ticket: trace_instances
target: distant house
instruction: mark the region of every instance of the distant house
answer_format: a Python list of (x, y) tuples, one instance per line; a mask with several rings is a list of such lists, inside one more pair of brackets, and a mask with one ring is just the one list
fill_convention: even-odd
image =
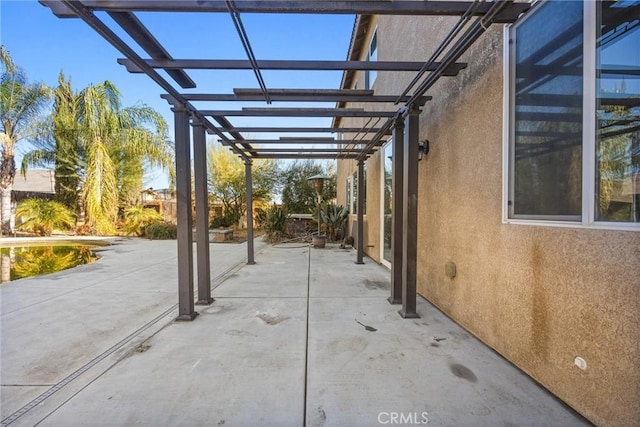
[(55, 194), (55, 175), (53, 170), (39, 169), (27, 170), (25, 175), (18, 173), (15, 178), (13, 186), (12, 197), (12, 202), (17, 203), (23, 200), (33, 198), (48, 199), (52, 199)]
[(28, 171), (24, 175), (19, 173), (15, 176), (11, 198), (12, 203), (11, 210), (11, 218), (10, 220), (12, 230), (15, 225), (15, 213), (17, 204), (24, 200), (34, 198), (52, 200), (55, 194), (55, 175), (53, 170), (43, 169), (33, 169)]

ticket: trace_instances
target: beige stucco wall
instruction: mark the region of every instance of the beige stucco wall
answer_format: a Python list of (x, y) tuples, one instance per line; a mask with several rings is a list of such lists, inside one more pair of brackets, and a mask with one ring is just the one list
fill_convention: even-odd
[[(418, 289), (420, 294), (594, 423), (605, 426), (635, 426), (640, 418), (640, 232), (502, 224), (502, 26), (495, 26), (462, 59), (470, 64), (458, 77), (442, 79), (428, 94), (434, 96), (421, 115), (421, 137), (431, 140), (431, 151), (419, 165), (418, 264)], [(380, 17), (378, 21), (379, 60), (426, 59), (450, 27), (446, 19), (393, 17)], [(376, 248), (366, 253), (379, 260), (379, 159), (377, 155), (368, 169), (367, 218), (369, 223), (367, 239), (375, 242)], [(402, 90), (413, 73), (380, 73), (376, 81), (376, 94), (397, 93)], [(339, 164), (338, 197), (344, 198), (344, 181), (357, 165)], [(445, 262), (456, 262), (458, 275), (453, 279), (445, 277)], [(583, 371), (574, 365), (575, 356), (583, 357), (589, 366)]]

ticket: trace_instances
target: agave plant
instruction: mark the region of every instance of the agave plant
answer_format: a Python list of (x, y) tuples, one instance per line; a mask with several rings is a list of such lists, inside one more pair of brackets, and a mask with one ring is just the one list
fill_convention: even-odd
[(267, 210), (265, 220), (263, 226), (266, 233), (265, 238), (269, 243), (276, 243), (282, 239), (286, 231), (286, 225), (289, 215), (287, 209), (283, 207), (274, 204), (272, 207)]
[(348, 209), (342, 205), (328, 204), (324, 206), (321, 212), (323, 222), (327, 225), (330, 240), (334, 241), (342, 237), (349, 213)]

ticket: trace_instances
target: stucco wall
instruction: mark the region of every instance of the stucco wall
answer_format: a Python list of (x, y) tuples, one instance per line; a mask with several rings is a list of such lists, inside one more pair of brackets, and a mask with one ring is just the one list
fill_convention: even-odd
[[(640, 232), (502, 224), (502, 26), (495, 26), (462, 58), (470, 64), (458, 77), (442, 79), (428, 94), (434, 97), (421, 114), (421, 137), (431, 140), (431, 151), (419, 165), (418, 292), (479, 338), (529, 374), (572, 407), (598, 425), (623, 426), (639, 425), (640, 415)], [(392, 17), (380, 17), (378, 21), (379, 60), (426, 59), (450, 27), (449, 19)], [(376, 251), (366, 251), (378, 260), (379, 207), (370, 195), (375, 192), (379, 203), (380, 183), (373, 184), (373, 177), (380, 172), (379, 157), (369, 168), (367, 219), (378, 226), (369, 226), (369, 239), (376, 241)], [(376, 94), (398, 93), (414, 74), (410, 73), (381, 73), (376, 79)], [(458, 275), (453, 279), (445, 277), (445, 262), (456, 262)], [(575, 356), (583, 357), (589, 366), (583, 371), (574, 365)], [(344, 185), (346, 165), (341, 165), (339, 185)]]

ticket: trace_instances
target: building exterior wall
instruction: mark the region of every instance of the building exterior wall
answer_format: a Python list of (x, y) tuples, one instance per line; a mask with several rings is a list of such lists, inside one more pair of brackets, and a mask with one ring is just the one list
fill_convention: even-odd
[[(460, 60), (470, 65), (456, 77), (443, 77), (427, 94), (433, 96), (420, 115), (420, 139), (430, 139), (430, 153), (419, 163), (418, 240), (418, 292), (437, 307), (583, 415), (598, 425), (637, 426), (640, 415), (640, 232), (509, 224), (502, 223), (503, 89), (503, 27), (495, 24)], [(451, 27), (451, 18), (385, 17), (377, 18), (379, 60), (426, 60)], [(368, 255), (379, 262), (380, 198), (380, 153), (368, 161), (367, 201), (368, 243), (374, 242), (375, 248), (365, 247)], [(375, 84), (376, 94), (399, 94), (415, 73), (379, 72)], [(344, 197), (346, 176), (356, 168), (355, 162), (342, 161), (338, 166), (338, 197)], [(452, 279), (445, 275), (446, 262), (455, 262), (458, 274)], [(573, 363), (576, 356), (585, 358), (588, 368), (582, 371)], [(343, 120), (341, 126), (352, 126), (357, 120)], [(490, 384), (490, 373), (480, 373), (486, 375), (485, 383)]]

